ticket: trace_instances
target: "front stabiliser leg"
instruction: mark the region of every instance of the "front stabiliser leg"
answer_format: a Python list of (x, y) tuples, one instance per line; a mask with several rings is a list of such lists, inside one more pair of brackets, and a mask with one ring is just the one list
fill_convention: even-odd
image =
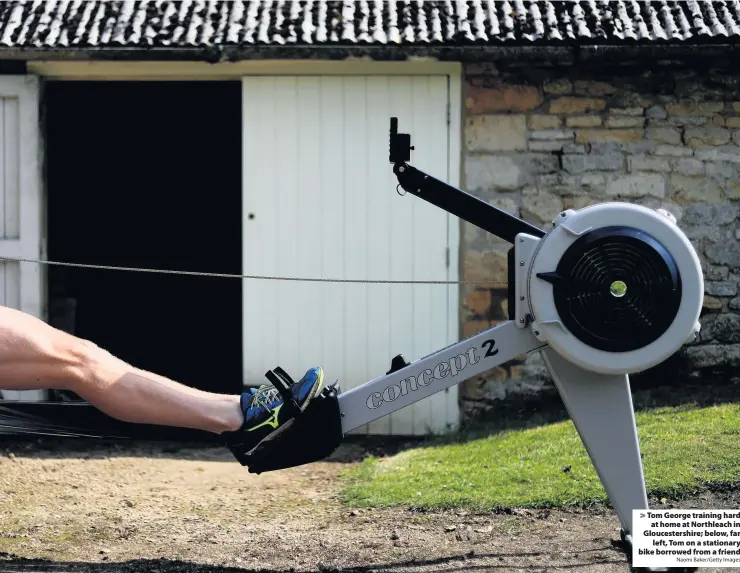
[[(557, 389), (620, 522), (623, 548), (631, 561), (632, 556), (633, 510), (649, 509), (638, 436), (628, 374), (599, 374), (585, 370), (566, 360), (549, 347), (540, 351)], [(654, 573), (670, 571), (674, 573), (691, 573), (696, 571), (695, 567), (650, 567), (633, 569), (647, 573)]]
[(546, 347), (541, 353), (566, 408), (620, 521), (623, 532), (628, 536), (632, 534), (632, 510), (649, 509), (629, 379), (626, 374), (616, 375), (599, 374), (585, 370), (563, 358), (552, 349)]

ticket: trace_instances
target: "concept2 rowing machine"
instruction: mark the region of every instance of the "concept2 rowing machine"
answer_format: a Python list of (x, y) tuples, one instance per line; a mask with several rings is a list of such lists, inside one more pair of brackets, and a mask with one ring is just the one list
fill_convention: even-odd
[[(528, 353), (540, 352), (621, 523), (622, 540), (631, 545), (632, 512), (649, 508), (628, 375), (659, 365), (698, 335), (704, 288), (701, 264), (693, 247), (670, 213), (620, 201), (557, 213), (547, 232), (437, 179), (410, 165), (410, 135), (398, 132), (397, 118), (391, 118), (389, 161), (402, 189), (514, 245), (508, 251), (509, 320), (410, 363), (396, 355), (387, 373), (342, 394), (336, 384), (328, 386), (302, 412), (292, 400), (292, 379), (279, 368), (266, 374), (281, 392), (293, 417), (253, 448), (237, 436), (226, 443), (239, 462), (255, 474), (318, 461), (334, 453), (346, 433)], [(142, 437), (160, 439), (172, 437), (165, 427), (119, 423), (86, 404), (7, 402), (0, 406), (0, 433), (29, 433), (81, 437)], [(204, 432), (190, 434), (201, 438)]]
[(621, 523), (623, 542), (631, 542), (632, 511), (649, 508), (628, 375), (659, 365), (698, 335), (704, 288), (701, 264), (693, 247), (669, 212), (618, 201), (557, 213), (547, 232), (410, 166), (410, 135), (399, 133), (397, 119), (391, 118), (389, 159), (401, 188), (514, 245), (508, 252), (509, 320), (411, 363), (400, 355), (393, 358), (389, 372), (344, 393), (331, 386), (305, 411), (250, 452), (233, 452), (249, 470), (257, 473), (321, 459), (332, 453), (348, 432), (530, 352), (540, 352)]

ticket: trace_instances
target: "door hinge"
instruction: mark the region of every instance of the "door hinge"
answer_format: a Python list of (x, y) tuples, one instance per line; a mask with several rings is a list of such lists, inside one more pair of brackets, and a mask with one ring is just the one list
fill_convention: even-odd
[(446, 268), (449, 268), (450, 266), (450, 248), (448, 247), (446, 247), (445, 256), (446, 264)]
[(449, 100), (446, 106), (446, 121), (448, 126), (450, 125), (451, 121), (451, 110)]

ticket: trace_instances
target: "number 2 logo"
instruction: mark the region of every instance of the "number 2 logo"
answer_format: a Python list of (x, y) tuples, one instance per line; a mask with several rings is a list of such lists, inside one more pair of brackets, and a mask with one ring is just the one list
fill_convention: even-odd
[(484, 357), (488, 357), (495, 356), (500, 351), (496, 347), (496, 343), (494, 339), (490, 339), (482, 342), (482, 347), (486, 349), (486, 353)]

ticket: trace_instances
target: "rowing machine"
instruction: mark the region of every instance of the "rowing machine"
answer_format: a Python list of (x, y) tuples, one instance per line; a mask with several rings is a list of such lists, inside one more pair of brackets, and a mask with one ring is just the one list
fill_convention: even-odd
[[(694, 249), (668, 212), (626, 203), (609, 203), (558, 213), (547, 232), (439, 180), (410, 165), (410, 135), (399, 133), (396, 117), (391, 119), (389, 159), (401, 188), (514, 245), (509, 251), (509, 320), (410, 363), (398, 354), (386, 374), (341, 394), (337, 385), (328, 386), (302, 411), (294, 405), (292, 418), (253, 448), (237, 435), (226, 442), (238, 461), (255, 474), (313, 462), (333, 454), (346, 433), (519, 357), (534, 352), (540, 352), (620, 520), (624, 542), (631, 544), (632, 510), (648, 509), (648, 504), (628, 375), (651, 368), (667, 359), (698, 334), (703, 295), (703, 279), (700, 263)], [(167, 438), (167, 428), (118, 423), (86, 404), (17, 403), (0, 406), (0, 433), (29, 433), (86, 437), (128, 437)], [(292, 399), (287, 382), (271, 376), (289, 403)]]
[[(340, 421), (325, 441), (308, 436), (312, 424), (301, 424), (302, 432), (283, 431), (284, 443), (273, 437), (271, 445), (246, 454), (240, 461), (258, 473), (323, 458), (332, 453), (346, 433), (521, 356), (540, 352), (620, 521), (623, 541), (631, 544), (632, 510), (649, 508), (628, 375), (645, 370), (664, 361), (698, 335), (704, 288), (701, 266), (694, 249), (670, 213), (619, 201), (558, 213), (547, 232), (443, 182), (410, 165), (410, 135), (399, 133), (397, 119), (391, 118), (389, 159), (402, 190), (433, 204), (514, 245), (509, 251), (509, 320), (411, 363), (400, 355), (393, 359), (391, 369), (384, 375), (341, 394), (333, 387), (318, 402), (323, 415), (307, 414), (312, 420), (323, 419), (322, 430), (328, 429), (326, 417), (336, 415)], [(299, 459), (291, 459), (290, 451), (300, 450)]]

